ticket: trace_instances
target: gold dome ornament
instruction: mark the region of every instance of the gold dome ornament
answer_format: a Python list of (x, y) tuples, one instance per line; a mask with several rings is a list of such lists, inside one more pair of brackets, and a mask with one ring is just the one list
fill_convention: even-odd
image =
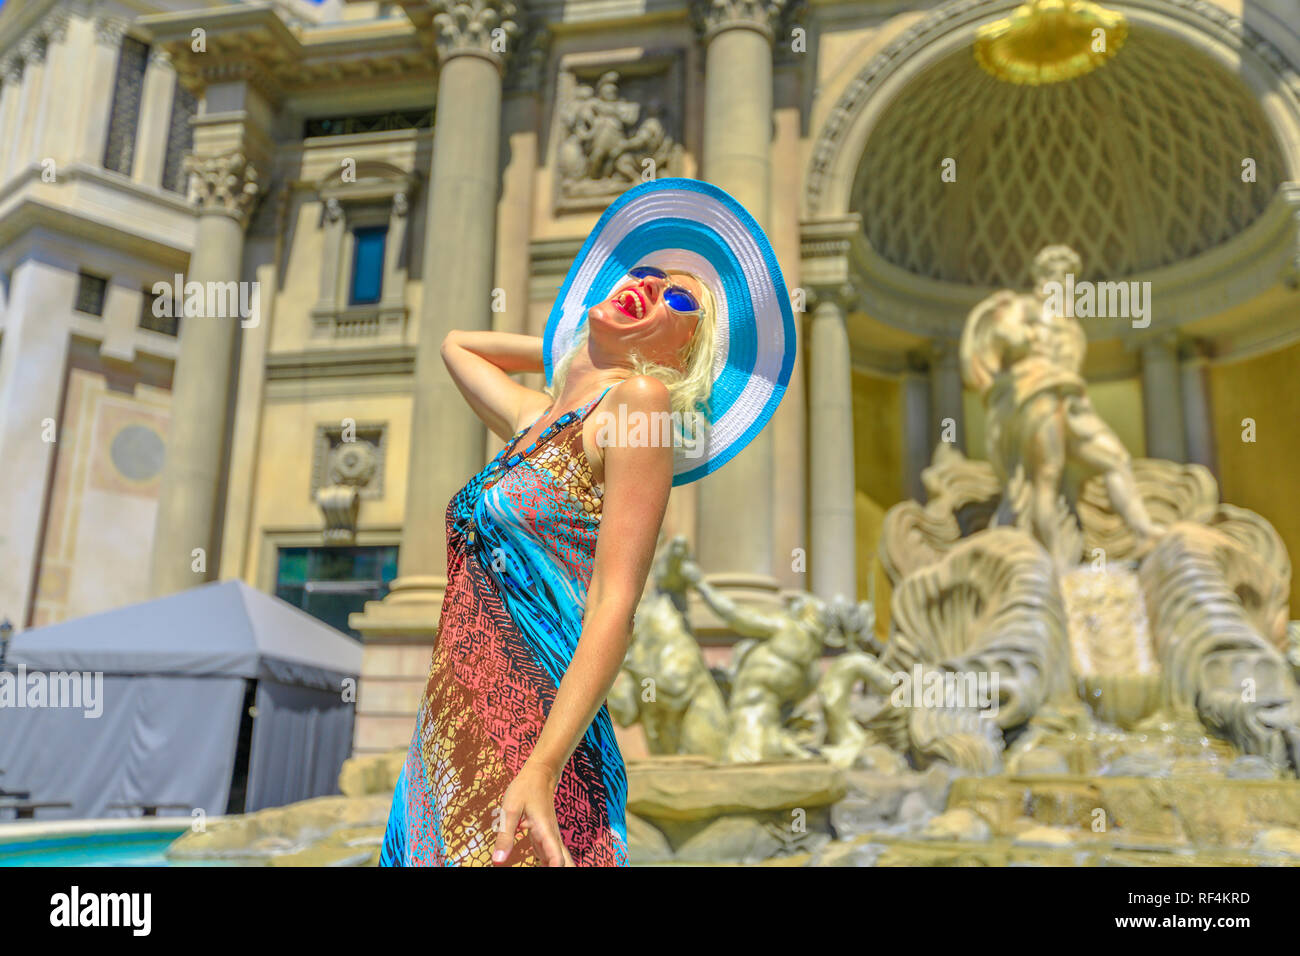
[(1007, 17), (980, 28), (974, 46), (975, 59), (985, 71), (1003, 81), (1027, 85), (1041, 85), (1070, 80), (1093, 71), (1118, 52), (1128, 35), (1128, 24), (1123, 14), (1083, 0), (1029, 0)]

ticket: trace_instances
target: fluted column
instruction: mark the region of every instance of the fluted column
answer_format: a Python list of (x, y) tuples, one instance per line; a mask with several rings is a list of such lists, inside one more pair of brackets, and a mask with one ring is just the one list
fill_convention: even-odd
[(176, 80), (176, 75), (166, 51), (158, 48), (151, 48), (144, 78), (132, 176), (135, 181), (152, 186), (161, 186)]
[(810, 564), (812, 592), (825, 599), (841, 597), (856, 601), (856, 561), (854, 447), (851, 360), (846, 315), (854, 300), (854, 287), (847, 286), (828, 290), (815, 290), (814, 309), (809, 326), (808, 425), (809, 442)]
[(107, 145), (110, 119), (115, 88), (117, 56), (125, 33), (125, 22), (115, 17), (99, 17), (94, 24), (94, 40), (87, 61), (83, 66), (81, 109), (77, 125), (74, 160), (98, 166), (102, 163)]
[(931, 437), (931, 395), (930, 382), (922, 357), (909, 355), (906, 366), (900, 376), (900, 387), (902, 407), (902, 485), (904, 497), (923, 502), (926, 496), (921, 472), (929, 465), (934, 447)]
[(384, 601), (370, 603), (350, 620), (366, 641), (354, 736), (356, 752), (375, 752), (401, 745), (409, 738), (410, 722), (418, 706), (447, 583), (445, 514), (449, 501), (483, 464), (487, 431), (467, 405), (445, 369), (439, 349), (449, 329), (483, 330), (490, 329), (498, 185), (503, 75), (506, 59), (520, 32), (518, 7), (508, 0), (431, 0), (424, 9), (432, 18), (440, 66), (423, 251), (423, 284), (413, 385), (409, 472), (397, 577)]
[(26, 38), (20, 45), (19, 52), (24, 64), (16, 128), (5, 131), (9, 144), (7, 167), (10, 177), (35, 160), (35, 146), (38, 129), (42, 124), (39, 111), (44, 87), (48, 42), (45, 37), (33, 35)]
[(30, 155), (32, 161), (40, 162), (52, 158), (62, 162), (67, 156), (62, 144), (68, 124), (58, 122), (57, 111), (67, 74), (72, 71), (67, 40), (69, 18), (63, 11), (55, 10), (40, 23), (40, 57), (45, 62), (39, 89), (36, 94), (36, 107), (32, 120)]
[[(450, 329), (485, 330), (490, 328), (502, 92), (503, 56), (492, 50), (493, 30), (502, 30), (507, 38), (518, 32), (515, 4), (498, 0), (474, 0), (472, 19), (435, 18), (440, 67), (423, 257), (423, 287), (414, 380), (410, 469), (395, 599), (411, 588), (440, 598), (446, 574), (445, 510), (450, 499), (481, 465), (485, 440), (484, 426), (465, 403), (440, 358), (442, 340)], [(435, 1), (431, 6), (437, 13), (453, 4)]]
[[(234, 350), (241, 320), (236, 308), (231, 315), (186, 315), (181, 318), (179, 352), (173, 376), (171, 426), (169, 433), (152, 558), (151, 590), (154, 596), (163, 596), (215, 578), (217, 571), (216, 539)], [(245, 225), (258, 191), (258, 173), (239, 151), (190, 160), (199, 218), (186, 284), (232, 283), (240, 280)], [(196, 570), (195, 549), (203, 549), (203, 566)]]
[(1208, 385), (1208, 359), (1200, 343), (1191, 341), (1186, 344), (1181, 360), (1181, 388), (1186, 445), (1187, 461), (1200, 464), (1214, 471), (1217, 467), (1214, 443), (1214, 433)]
[(930, 377), (931, 449), (945, 438), (946, 420), (951, 419), (953, 424), (952, 439), (957, 449), (965, 453), (963, 382), (961, 376), (959, 350), (957, 341), (945, 339), (934, 339), (930, 346)]
[[(22, 88), (23, 59), (15, 54), (0, 60), (0, 128), (12, 134), (17, 128)], [(7, 180), (9, 172), (10, 151), (9, 141), (0, 143), (0, 184)]]
[(1141, 372), (1147, 456), (1179, 462), (1186, 462), (1187, 450), (1185, 438), (1181, 374), (1178, 359), (1178, 343), (1176, 333), (1168, 332), (1146, 340), (1141, 347)]
[[(703, 30), (706, 63), (703, 177), (733, 194), (765, 228), (770, 224), (771, 156), (773, 81), (772, 50), (774, 24), (783, 4), (738, 0), (696, 0), (695, 12)], [(774, 537), (773, 444), (770, 426), (722, 469), (700, 482), (695, 546), (702, 567), (712, 584), (746, 600), (776, 603)]]

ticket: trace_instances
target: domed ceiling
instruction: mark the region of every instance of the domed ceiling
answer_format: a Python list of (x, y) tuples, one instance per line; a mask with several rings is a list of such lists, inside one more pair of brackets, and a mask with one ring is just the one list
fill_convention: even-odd
[[(920, 276), (981, 286), (1025, 286), (1031, 257), (1045, 244), (1065, 242), (1081, 252), (1087, 279), (1117, 278), (1183, 260), (1225, 242), (1248, 226), (1270, 202), (1285, 170), (1278, 145), (1259, 106), (1241, 81), (1189, 47), (1150, 31), (1136, 31), (1111, 62), (1077, 81), (1027, 88), (995, 80), (980, 69), (969, 51), (949, 57), (918, 77), (886, 111), (868, 141), (852, 197), (874, 249), (885, 259)], [(1256, 162), (1256, 183), (1242, 183), (1242, 161), (1249, 157)], [(949, 157), (956, 160), (956, 182), (943, 182), (940, 165)]]

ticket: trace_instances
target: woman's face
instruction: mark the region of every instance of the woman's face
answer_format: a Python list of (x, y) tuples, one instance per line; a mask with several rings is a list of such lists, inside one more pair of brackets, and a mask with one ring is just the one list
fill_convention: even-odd
[(690, 341), (699, 320), (699, 313), (685, 314), (674, 312), (663, 300), (662, 292), (669, 286), (679, 286), (687, 290), (701, 304), (705, 302), (702, 286), (697, 279), (686, 273), (670, 272), (667, 280), (649, 276), (642, 278), (627, 277), (606, 300), (592, 307), (588, 312), (589, 336), (602, 350), (625, 356), (634, 350), (651, 362), (679, 369), (683, 369), (685, 347)]

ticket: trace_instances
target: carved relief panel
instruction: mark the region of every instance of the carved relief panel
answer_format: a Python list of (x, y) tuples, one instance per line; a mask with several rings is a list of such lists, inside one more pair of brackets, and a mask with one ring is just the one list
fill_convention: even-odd
[(587, 56), (568, 56), (560, 63), (554, 121), (556, 212), (601, 208), (632, 185), (651, 178), (681, 175), (684, 105), (683, 70), (684, 50), (657, 50), (631, 61), (612, 61), (606, 54), (597, 60)]

